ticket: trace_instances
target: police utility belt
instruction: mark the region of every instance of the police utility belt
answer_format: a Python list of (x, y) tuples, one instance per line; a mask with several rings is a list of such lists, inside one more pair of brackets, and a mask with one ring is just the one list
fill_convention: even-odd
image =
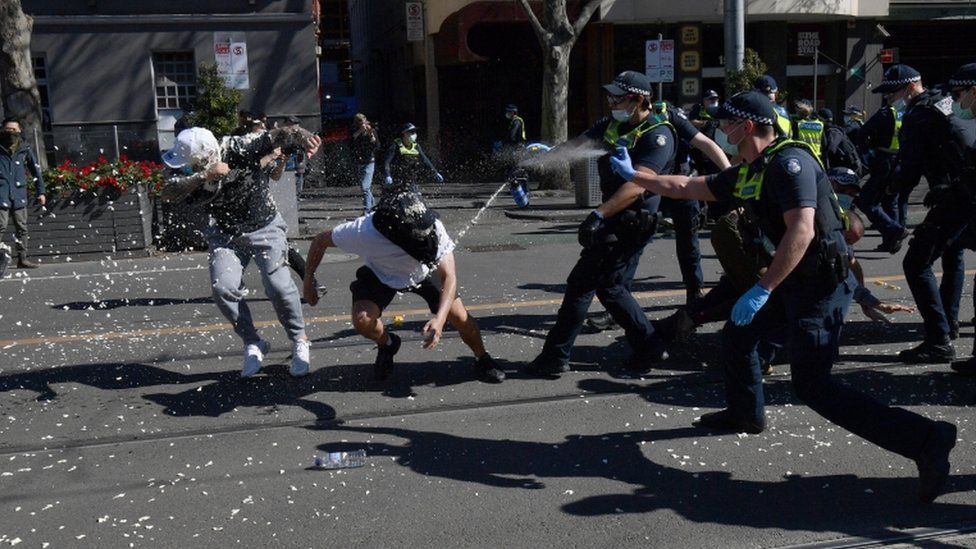
[[(645, 192), (639, 199), (608, 221), (608, 226), (615, 235), (622, 240), (638, 239), (638, 240), (650, 238), (656, 232), (660, 219), (660, 212), (651, 213), (640, 206), (651, 193)], [(615, 120), (610, 121), (604, 133), (603, 140), (612, 149), (621, 145), (631, 151), (643, 135), (659, 127), (665, 127), (671, 131), (673, 142), (677, 143), (677, 132), (668, 120), (666, 111), (659, 110), (625, 134), (621, 135), (620, 130), (621, 123)]]
[[(847, 227), (847, 215), (839, 205), (836, 196), (830, 188), (820, 188), (827, 179), (823, 177), (818, 184), (818, 205), (815, 216), (815, 237), (804, 257), (794, 270), (797, 277), (805, 283), (816, 283), (831, 288), (847, 278), (850, 264), (846, 244), (839, 239), (840, 233), (831, 225), (834, 218)], [(776, 248), (764, 230), (757, 203), (761, 198), (766, 166), (778, 152), (787, 148), (801, 148), (808, 152), (823, 166), (808, 144), (797, 140), (779, 139), (765, 149), (761, 157), (755, 162), (740, 166), (733, 196), (743, 211), (740, 226), (743, 244), (763, 262), (768, 265), (774, 256)], [(822, 194), (826, 195), (832, 207), (829, 212), (820, 207)]]

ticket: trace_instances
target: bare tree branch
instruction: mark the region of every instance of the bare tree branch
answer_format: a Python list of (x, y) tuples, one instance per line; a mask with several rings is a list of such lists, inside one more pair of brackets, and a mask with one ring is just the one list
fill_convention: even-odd
[(528, 0), (519, 0), (520, 4), (521, 4), (534, 31), (542, 46), (545, 47), (551, 34), (542, 26), (531, 7)]
[(578, 38), (587, 23), (598, 8), (603, 5), (606, 11), (612, 7), (616, 0), (590, 0), (583, 8), (577, 20), (573, 25), (574, 35)]

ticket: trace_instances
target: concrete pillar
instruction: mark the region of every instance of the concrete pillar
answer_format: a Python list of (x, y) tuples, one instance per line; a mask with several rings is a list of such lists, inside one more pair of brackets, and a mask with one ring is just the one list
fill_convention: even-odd
[(878, 59), (878, 55), (882, 46), (882, 38), (876, 30), (877, 21), (859, 21), (847, 27), (846, 50), (847, 65), (850, 69), (847, 74), (844, 97), (846, 105), (856, 104), (864, 108), (867, 118), (881, 107), (881, 98), (879, 94), (870, 93), (872, 88), (880, 84), (883, 76), (883, 68)]

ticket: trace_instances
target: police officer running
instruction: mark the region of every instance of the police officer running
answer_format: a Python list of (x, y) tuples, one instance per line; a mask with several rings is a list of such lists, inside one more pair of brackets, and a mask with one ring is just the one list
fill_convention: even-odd
[(415, 189), (422, 180), (424, 169), (430, 172), (438, 183), (443, 183), (444, 177), (438, 172), (417, 141), (417, 127), (411, 123), (406, 123), (401, 130), (401, 138), (395, 139), (388, 149), (384, 158), (384, 179), (387, 187), (393, 186), (395, 182), (397, 189)]
[(646, 371), (668, 356), (663, 343), (629, 289), (644, 248), (653, 235), (660, 198), (612, 173), (609, 162), (610, 152), (619, 143), (624, 144), (640, 170), (650, 173), (672, 173), (675, 156), (675, 132), (670, 123), (652, 112), (653, 90), (645, 74), (634, 71), (625, 71), (617, 76), (612, 83), (604, 86), (613, 117), (601, 120), (581, 137), (601, 142), (608, 152), (597, 160), (603, 201), (579, 227), (579, 241), (583, 248), (579, 258), (568, 277), (566, 290), (554, 325), (547, 335), (542, 352), (525, 368), (529, 374), (550, 375), (568, 371), (571, 350), (595, 295), (617, 323), (624, 329), (632, 353), (625, 366), (634, 371)]
[[(852, 296), (841, 214), (824, 171), (805, 143), (778, 137), (773, 127), (777, 118), (766, 98), (754, 92), (744, 92), (729, 99), (718, 112), (722, 127), (747, 163), (708, 177), (662, 176), (635, 171), (626, 150), (619, 147), (610, 164), (623, 179), (664, 195), (709, 200), (736, 198), (765, 237), (776, 247), (772, 262), (757, 284), (738, 299), (722, 336), (728, 362), (739, 362), (744, 354), (747, 362), (725, 365), (727, 409), (702, 416), (697, 425), (713, 429), (756, 433), (764, 428), (762, 383), (755, 347), (762, 330), (764, 304), (777, 297), (784, 307), (791, 351), (792, 382), (798, 397), (825, 418), (879, 446), (916, 461), (920, 480), (918, 496), (924, 502), (932, 502), (942, 492), (950, 470), (949, 453), (956, 443), (956, 428), (952, 423), (933, 421), (907, 410), (888, 406), (861, 392), (831, 379), (830, 372), (837, 352), (843, 316)], [(759, 330), (741, 330), (759, 321)]]
[(900, 147), (899, 135), (901, 131), (906, 96), (916, 95), (922, 91), (921, 75), (914, 69), (906, 65), (894, 65), (886, 71), (882, 83), (871, 91), (884, 95), (885, 103), (864, 125), (854, 137), (855, 144), (865, 155), (867, 167), (871, 175), (855, 203), (866, 215), (874, 227), (881, 233), (882, 241), (876, 250), (893, 254), (899, 251), (905, 238), (910, 234), (907, 228), (907, 193), (901, 196), (884, 192), (895, 168)]

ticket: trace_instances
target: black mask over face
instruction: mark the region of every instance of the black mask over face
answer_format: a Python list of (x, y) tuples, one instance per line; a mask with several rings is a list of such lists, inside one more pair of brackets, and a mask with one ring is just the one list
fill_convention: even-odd
[(0, 146), (2, 146), (10, 151), (14, 151), (19, 147), (21, 139), (21, 133), (7, 130), (2, 130), (0, 133)]

